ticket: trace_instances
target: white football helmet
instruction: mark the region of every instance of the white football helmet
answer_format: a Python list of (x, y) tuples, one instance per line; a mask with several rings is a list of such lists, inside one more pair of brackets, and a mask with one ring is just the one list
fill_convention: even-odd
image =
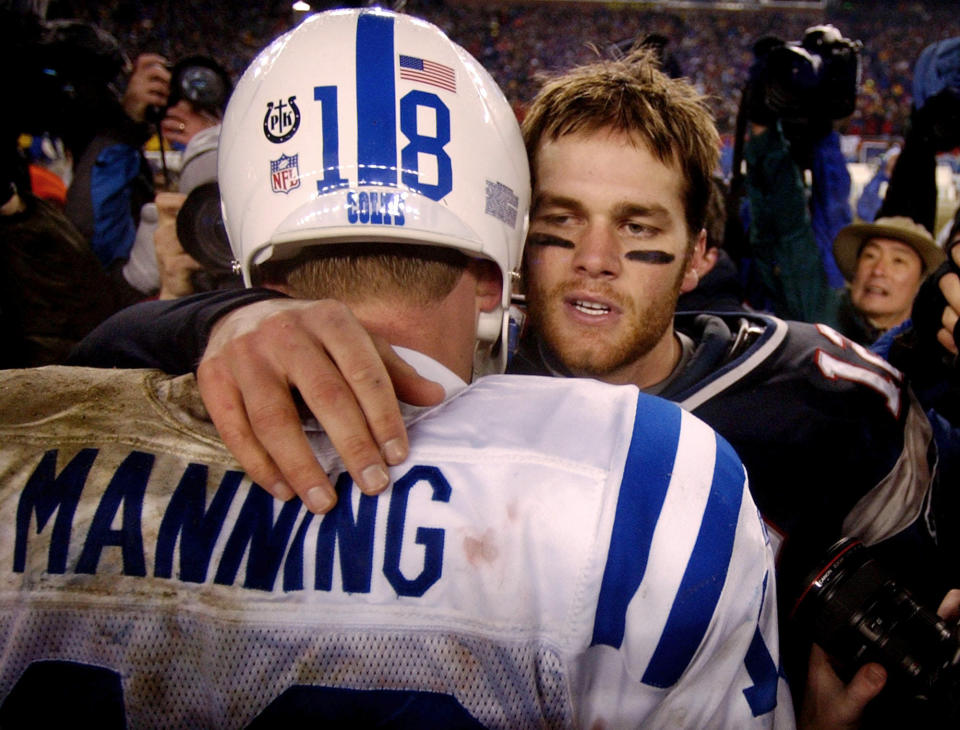
[(332, 10), (312, 15), (261, 52), (243, 74), (228, 103), (220, 139), (219, 176), (224, 219), (231, 246), (248, 285), (255, 268), (267, 260), (289, 258), (307, 246), (332, 243), (405, 242), (449, 247), (496, 262), (504, 279), (501, 311), (480, 315), (475, 375), (504, 370), (511, 273), (519, 264), (526, 229), (531, 190), (526, 154), (516, 117), (496, 83), (472, 57), (429, 22), (377, 8)]

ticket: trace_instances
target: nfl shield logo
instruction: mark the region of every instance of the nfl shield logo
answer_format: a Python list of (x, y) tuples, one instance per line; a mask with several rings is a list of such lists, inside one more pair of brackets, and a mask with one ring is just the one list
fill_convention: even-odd
[(299, 187), (300, 183), (298, 161), (298, 154), (291, 156), (284, 155), (276, 160), (270, 160), (271, 183), (273, 192), (278, 192), (287, 193)]

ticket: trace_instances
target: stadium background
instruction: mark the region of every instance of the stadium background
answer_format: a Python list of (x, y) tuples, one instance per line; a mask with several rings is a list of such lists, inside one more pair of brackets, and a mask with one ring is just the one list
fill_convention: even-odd
[[(675, 59), (682, 73), (708, 95), (727, 149), (731, 146), (739, 100), (753, 58), (752, 45), (766, 34), (797, 41), (808, 26), (832, 22), (845, 36), (862, 41), (862, 75), (855, 114), (837, 124), (851, 171), (854, 198), (870, 176), (877, 157), (902, 135), (910, 114), (913, 66), (922, 49), (931, 42), (960, 35), (960, 17), (956, 0), (846, 0), (839, 2), (773, 0), (658, 2), (482, 2), (478, 0), (406, 0), (403, 10), (430, 19), (482, 62), (502, 87), (520, 117), (537, 87), (538, 74), (564, 68), (607, 52), (610, 46), (655, 32), (668, 38), (667, 54)], [(226, 0), (162, 0), (99, 2), (49, 2), (47, 19), (74, 17), (94, 22), (114, 35), (130, 59), (142, 52), (160, 52), (173, 61), (194, 52), (213, 56), (237, 76), (264, 44), (299, 20), (289, 0), (264, 0), (256, 4)], [(957, 206), (960, 157), (946, 154), (939, 159), (938, 178), (943, 216)], [(315, 2), (312, 9), (323, 10), (339, 4)]]

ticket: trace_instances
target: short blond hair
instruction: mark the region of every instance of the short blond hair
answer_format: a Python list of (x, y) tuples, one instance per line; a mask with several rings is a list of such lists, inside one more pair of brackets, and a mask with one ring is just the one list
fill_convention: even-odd
[(661, 71), (657, 56), (650, 49), (638, 49), (618, 60), (602, 60), (577, 67), (547, 80), (532, 102), (522, 124), (522, 129), (532, 173), (536, 176), (536, 154), (541, 142), (577, 132), (610, 129), (627, 134), (638, 143), (643, 143), (664, 165), (678, 165), (684, 180), (684, 206), (687, 225), (693, 238), (703, 227), (712, 184), (711, 179), (719, 163), (720, 140), (713, 117), (703, 96), (687, 80), (671, 78)]
[(259, 268), (265, 283), (286, 284), (297, 297), (312, 299), (335, 299), (348, 304), (369, 299), (425, 306), (438, 302), (450, 294), (468, 265), (469, 257), (457, 250), (443, 247), (402, 244), (367, 244), (360, 246), (356, 244), (330, 244), (305, 248), (297, 257), (285, 261), (267, 262)]

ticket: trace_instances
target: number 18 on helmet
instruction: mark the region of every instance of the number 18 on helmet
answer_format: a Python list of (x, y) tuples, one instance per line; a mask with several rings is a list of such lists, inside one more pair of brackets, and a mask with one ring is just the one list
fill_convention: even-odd
[(481, 315), (477, 341), (487, 355), (486, 372), (504, 369), (507, 316), (510, 298), (510, 273), (518, 265), (526, 232), (530, 193), (527, 160), (517, 120), (504, 96), (487, 72), (466, 52), (428, 22), (380, 9), (333, 10), (311, 16), (263, 50), (246, 70), (233, 92), (223, 123), (219, 156), (219, 176), (225, 225), (233, 252), (248, 285), (255, 279), (256, 267), (266, 261), (292, 257), (305, 247), (333, 243), (413, 243), (449, 247), (496, 262), (505, 285), (500, 311)]

